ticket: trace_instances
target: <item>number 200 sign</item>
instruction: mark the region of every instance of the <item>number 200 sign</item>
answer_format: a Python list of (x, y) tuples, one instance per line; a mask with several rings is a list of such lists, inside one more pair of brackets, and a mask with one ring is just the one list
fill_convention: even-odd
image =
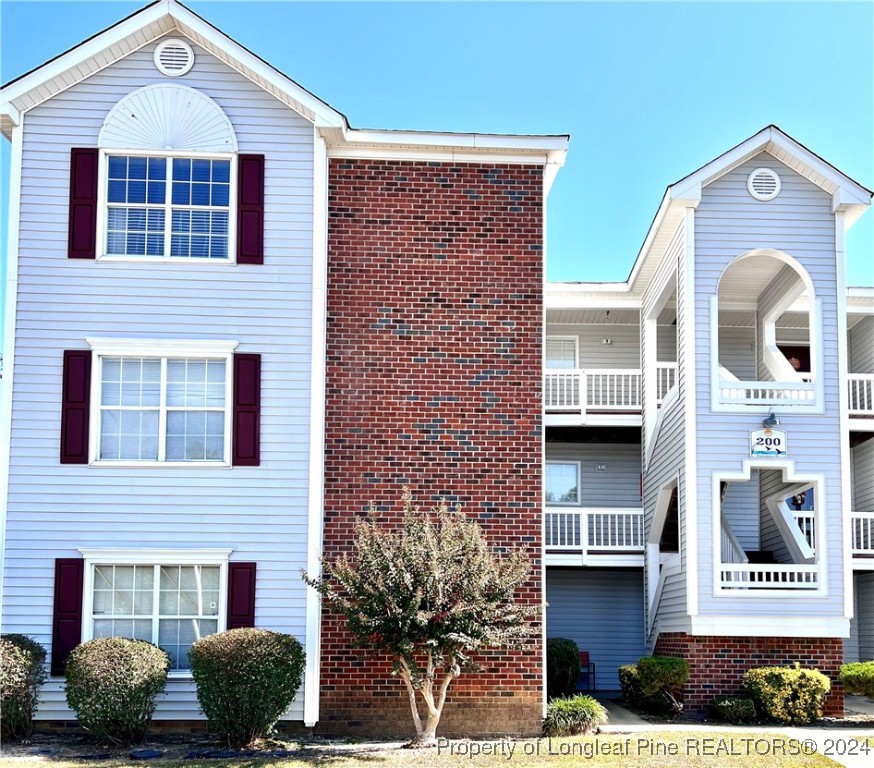
[(780, 430), (768, 429), (764, 429), (754, 430), (750, 432), (750, 454), (751, 458), (771, 457), (778, 458), (785, 458), (787, 455), (788, 447), (786, 433)]

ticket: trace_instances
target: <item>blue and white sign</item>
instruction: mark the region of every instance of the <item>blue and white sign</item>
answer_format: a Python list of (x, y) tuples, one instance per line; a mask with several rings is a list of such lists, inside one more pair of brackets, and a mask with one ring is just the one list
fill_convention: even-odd
[(788, 451), (788, 445), (786, 433), (784, 431), (767, 428), (750, 431), (750, 458), (786, 458)]

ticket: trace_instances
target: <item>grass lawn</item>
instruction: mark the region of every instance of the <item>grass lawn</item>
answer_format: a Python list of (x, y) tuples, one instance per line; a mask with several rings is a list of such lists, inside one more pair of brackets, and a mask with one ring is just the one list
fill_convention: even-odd
[[(125, 768), (138, 764), (166, 768), (189, 766), (224, 768), (312, 768), (317, 765), (338, 768), (429, 768), (433, 766), (546, 766), (558, 768), (586, 766), (626, 768), (772, 768), (816, 768), (839, 765), (830, 759), (816, 754), (805, 754), (809, 750), (797, 741), (776, 734), (699, 731), (661, 731), (555, 739), (528, 739), (497, 741), (443, 741), (438, 748), (426, 750), (380, 749), (338, 742), (274, 743), (270, 749), (302, 750), (298, 756), (277, 758), (239, 757), (224, 759), (183, 759), (189, 748), (178, 745), (164, 749), (165, 756), (157, 760), (137, 761), (129, 759), (124, 751), (79, 746), (74, 750), (62, 749), (50, 756), (34, 755), (35, 746), (18, 746), (4, 750), (0, 763), (6, 768)], [(110, 753), (110, 759), (85, 760), (80, 755)]]

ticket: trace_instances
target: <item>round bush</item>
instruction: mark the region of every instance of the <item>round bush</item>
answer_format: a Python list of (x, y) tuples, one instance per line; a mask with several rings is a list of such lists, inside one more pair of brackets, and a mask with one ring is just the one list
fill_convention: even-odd
[(847, 692), (853, 695), (866, 696), (874, 701), (874, 661), (867, 661), (865, 662), (856, 662), (848, 663), (842, 666), (840, 672), (840, 680)]
[(796, 725), (809, 724), (822, 716), (823, 704), (831, 685), (829, 678), (817, 670), (801, 668), (797, 663), (794, 667), (765, 667), (749, 669), (744, 676), (743, 685), (755, 701), (757, 712), (770, 720), (781, 723)]
[(5, 740), (11, 739), (20, 740), (28, 738), (32, 732), (33, 715), (37, 708), (39, 691), (46, 678), (45, 662), (46, 654), (45, 649), (37, 642), (26, 636), (18, 634), (9, 634), (0, 637), (0, 735)]
[(292, 636), (262, 629), (242, 628), (211, 635), (196, 642), (189, 653), (192, 672), (197, 688), (198, 701), (213, 731), (225, 739), (232, 746), (242, 746), (271, 734), (276, 723), (291, 704), (301, 683), (305, 660), (305, 653), (300, 643)]
[(80, 724), (98, 740), (127, 745), (140, 743), (147, 733), (158, 695), (164, 691), (170, 666), (169, 658), (163, 650), (148, 642), (117, 637), (91, 640), (78, 646), (70, 654), (66, 663), (66, 684), (65, 688), (67, 703), (76, 714)]
[(569, 736), (588, 733), (596, 730), (598, 726), (607, 722), (608, 714), (605, 707), (589, 695), (578, 695), (573, 697), (554, 699), (548, 703), (543, 725), (544, 736)]
[(547, 695), (550, 699), (561, 696), (574, 695), (580, 672), (580, 665), (579, 648), (573, 640), (565, 638), (549, 638), (546, 644), (547, 668)]

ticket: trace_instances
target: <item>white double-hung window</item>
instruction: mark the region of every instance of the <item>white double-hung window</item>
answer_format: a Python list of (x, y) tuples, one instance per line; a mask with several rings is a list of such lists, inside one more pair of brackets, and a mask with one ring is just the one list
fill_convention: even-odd
[(231, 550), (206, 550), (149, 552), (145, 550), (83, 550), (86, 559), (83, 639), (90, 639), (115, 636), (148, 641), (162, 648), (170, 657), (172, 671), (183, 672), (189, 669), (188, 650), (196, 640), (224, 629), (226, 625), (226, 604), (227, 560)]
[(174, 464), (207, 463), (226, 465), (230, 463), (231, 353), (237, 342), (201, 342), (89, 339), (95, 355), (96, 373), (92, 396), (94, 419), (92, 424), (93, 446), (92, 455), (97, 463), (170, 463)]
[(105, 247), (103, 252), (106, 256), (206, 260), (227, 260), (231, 259), (234, 157), (189, 157), (107, 153), (104, 158), (105, 202)]
[(545, 475), (545, 500), (547, 504), (560, 504), (575, 505), (580, 503), (580, 463), (576, 461), (547, 461)]

